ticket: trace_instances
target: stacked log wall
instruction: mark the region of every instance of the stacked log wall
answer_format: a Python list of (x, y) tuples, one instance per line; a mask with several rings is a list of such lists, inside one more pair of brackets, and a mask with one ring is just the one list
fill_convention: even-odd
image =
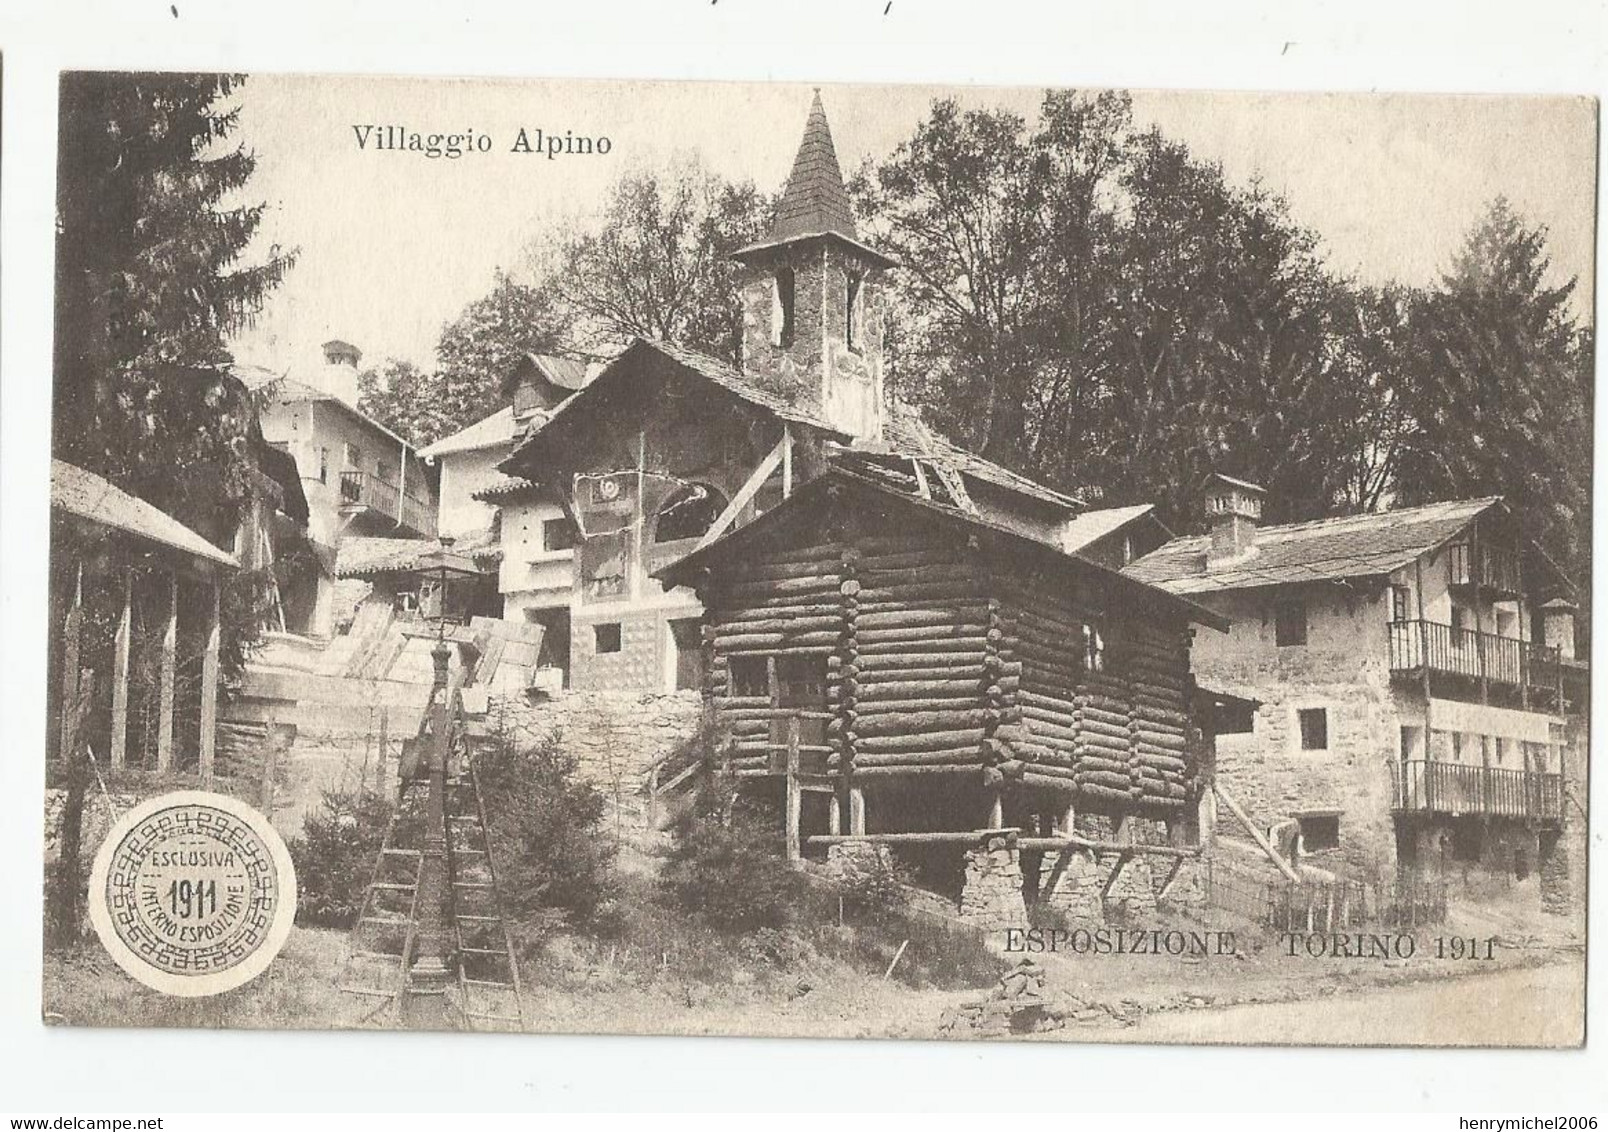
[[(1098, 803), (1120, 806), (1179, 807), (1187, 799), (1190, 770), (1186, 755), (1187, 628), (1174, 618), (1105, 615), (1066, 592), (1070, 587), (1020, 579), (1004, 588), (1013, 628), (1009, 651), (1021, 664), (1020, 710), (1023, 734), (1014, 745), (1025, 763), (1023, 781), (1029, 785), (1071, 790)], [(1104, 643), (1102, 667), (1090, 670), (1085, 660), (1085, 624), (1097, 628)]]
[(842, 567), (845, 544), (825, 542), (804, 548), (772, 551), (724, 569), (719, 584), (711, 587), (704, 596), (706, 603), (704, 638), (709, 651), (706, 689), (723, 729), (734, 744), (731, 766), (736, 772), (768, 770), (772, 720), (776, 705), (770, 695), (737, 695), (732, 680), (732, 659), (744, 656), (765, 657), (769, 663), (787, 658), (819, 658), (825, 668), (828, 706), (840, 701), (841, 664), (830, 663), (838, 654), (843, 630)]
[(852, 601), (852, 655), (844, 656), (843, 678), (853, 686), (853, 769), (857, 772), (918, 772), (920, 768), (979, 764), (993, 723), (987, 694), (994, 681), (988, 659), (991, 609), (983, 583), (965, 547), (927, 534), (857, 538), (853, 577), (844, 581), (845, 601)]

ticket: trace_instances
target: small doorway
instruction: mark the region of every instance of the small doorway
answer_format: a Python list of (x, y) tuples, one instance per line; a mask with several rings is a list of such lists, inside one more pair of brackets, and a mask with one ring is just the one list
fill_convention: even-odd
[(704, 687), (705, 670), (704, 651), (702, 647), (701, 619), (697, 618), (672, 619), (668, 622), (671, 648), (669, 683), (671, 691), (700, 690)]
[(548, 608), (544, 609), (525, 609), (526, 621), (541, 625), (543, 629), (542, 640), (538, 650), (537, 669), (558, 669), (562, 674), (562, 687), (567, 688), (570, 682), (570, 653), (571, 631), (570, 612), (568, 608)]

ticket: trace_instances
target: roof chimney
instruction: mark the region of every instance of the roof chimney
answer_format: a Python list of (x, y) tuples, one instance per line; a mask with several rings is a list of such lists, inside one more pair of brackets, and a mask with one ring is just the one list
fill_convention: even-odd
[(1219, 474), (1213, 474), (1204, 483), (1205, 510), (1210, 529), (1210, 543), (1207, 554), (1207, 569), (1246, 558), (1255, 552), (1255, 538), (1266, 492), (1258, 485)]
[(358, 371), (362, 353), (358, 347), (342, 340), (333, 339), (322, 344), (324, 364), (320, 377), (321, 391), (335, 397), (355, 409), (359, 398)]
[(1545, 644), (1557, 648), (1561, 659), (1570, 660), (1575, 658), (1576, 618), (1578, 606), (1562, 597), (1547, 601), (1542, 607), (1543, 632)]

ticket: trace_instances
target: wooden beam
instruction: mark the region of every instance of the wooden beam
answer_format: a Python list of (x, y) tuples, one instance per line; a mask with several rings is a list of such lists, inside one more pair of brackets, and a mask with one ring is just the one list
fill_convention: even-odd
[(792, 492), (793, 486), (792, 434), (789, 423), (784, 422), (783, 429), (783, 450), (781, 467), (782, 473), (782, 490), (784, 499), (789, 498)]
[(206, 644), (203, 659), (200, 711), (199, 746), (199, 772), (203, 782), (210, 782), (213, 776), (216, 740), (217, 696), (220, 677), (220, 585), (215, 579), (211, 585), (211, 596)]
[(176, 673), (178, 604), (178, 583), (176, 574), (170, 577), (170, 597), (162, 644), (159, 681), (159, 714), (157, 744), (157, 769), (160, 773), (171, 769), (173, 758), (173, 740)]
[(1185, 859), (1182, 855), (1175, 858), (1162, 884), (1155, 894), (1158, 901), (1165, 899), (1179, 876)]
[(1214, 782), (1212, 790), (1229, 810), (1268, 858), (1288, 880), (1299, 882), (1301, 878), (1294, 870), (1277, 852), (1228, 793)]
[(788, 720), (786, 755), (786, 851), (789, 862), (798, 862), (801, 858), (800, 827), (802, 803), (802, 793), (799, 780), (800, 762), (800, 720), (795, 716)]
[(122, 767), (126, 761), (128, 724), (132, 589), (132, 570), (125, 569), (123, 573), (122, 604), (114, 645), (113, 688), (110, 747), (110, 763), (115, 768)]
[(63, 646), (61, 712), (61, 758), (68, 763), (75, 757), (76, 738), (82, 713), (79, 693), (81, 680), (80, 663), (82, 612), (83, 567), (81, 562), (76, 567), (74, 591), (71, 604), (63, 623)]
[(738, 516), (751, 502), (763, 485), (781, 464), (791, 447), (791, 435), (785, 432), (783, 438), (760, 463), (720, 515), (694, 548), (694, 552), (702, 549), (717, 539), (730, 528)]

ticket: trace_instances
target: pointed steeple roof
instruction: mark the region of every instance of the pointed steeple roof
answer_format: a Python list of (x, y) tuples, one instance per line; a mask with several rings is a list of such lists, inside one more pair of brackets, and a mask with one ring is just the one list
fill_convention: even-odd
[(764, 240), (735, 252), (737, 259), (793, 241), (812, 237), (835, 236), (849, 242), (863, 254), (884, 266), (892, 266), (893, 261), (860, 241), (820, 92), (816, 88), (802, 139), (788, 180), (768, 234)]
[(850, 239), (856, 239), (856, 227), (820, 93), (818, 88), (814, 95), (804, 132), (783, 197), (775, 216), (769, 238), (770, 242), (780, 242), (802, 236), (832, 232)]

